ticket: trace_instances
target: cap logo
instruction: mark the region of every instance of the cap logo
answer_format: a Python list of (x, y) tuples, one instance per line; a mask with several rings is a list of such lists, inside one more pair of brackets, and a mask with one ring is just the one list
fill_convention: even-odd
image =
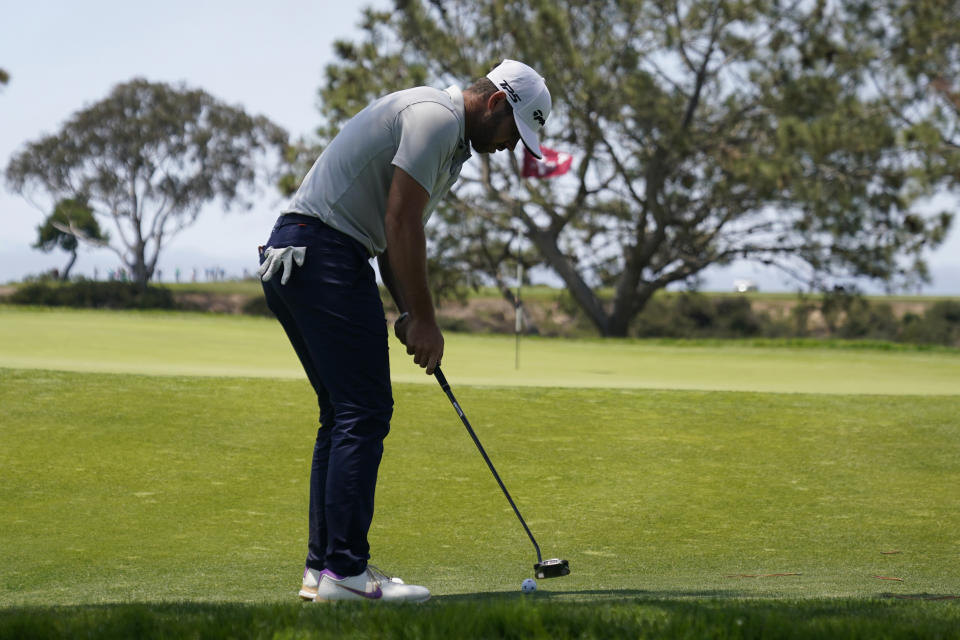
[(520, 97), (517, 93), (510, 85), (508, 81), (505, 80), (500, 83), (500, 87), (507, 93), (510, 98), (512, 102), (516, 103), (521, 101)]
[(533, 119), (539, 123), (541, 127), (545, 125), (545, 120), (543, 116), (542, 111), (538, 109), (534, 111), (532, 115)]

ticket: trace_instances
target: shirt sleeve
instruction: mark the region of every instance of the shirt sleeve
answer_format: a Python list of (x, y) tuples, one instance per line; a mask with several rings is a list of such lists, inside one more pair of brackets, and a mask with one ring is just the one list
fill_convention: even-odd
[(421, 102), (409, 106), (399, 113), (396, 122), (398, 130), (395, 135), (399, 134), (399, 145), (391, 164), (402, 169), (412, 177), (432, 196), (437, 183), (439, 174), (445, 160), (459, 142), (459, 124), (455, 116), (445, 107), (434, 102)]

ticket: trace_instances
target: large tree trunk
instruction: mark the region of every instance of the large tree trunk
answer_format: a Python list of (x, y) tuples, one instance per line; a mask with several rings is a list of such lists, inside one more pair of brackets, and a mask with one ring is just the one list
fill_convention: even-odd
[(149, 279), (151, 275), (151, 271), (148, 267), (145, 252), (145, 242), (140, 238), (137, 243), (135, 254), (135, 263), (131, 267), (133, 279), (140, 289), (143, 290), (147, 289)]
[(600, 334), (605, 337), (609, 336), (609, 318), (600, 301), (588, 284), (582, 279), (576, 269), (558, 247), (556, 241), (556, 237), (549, 232), (528, 224), (528, 232), (530, 239), (539, 250), (541, 255), (562, 279), (576, 302), (585, 312)]
[(76, 249), (70, 253), (70, 258), (62, 273), (61, 278), (60, 276), (61, 281), (65, 282), (69, 280), (69, 273), (75, 263), (77, 259), (77, 254)]
[(635, 256), (636, 250), (628, 250), (626, 257), (625, 269), (618, 279), (614, 299), (613, 307), (608, 326), (610, 336), (619, 337), (626, 337), (628, 332), (630, 322), (646, 301), (637, 302), (637, 290), (642, 270)]

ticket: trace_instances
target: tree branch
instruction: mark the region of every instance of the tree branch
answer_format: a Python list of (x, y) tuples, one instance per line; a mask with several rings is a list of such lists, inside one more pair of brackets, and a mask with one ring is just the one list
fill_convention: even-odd
[(714, 51), (719, 31), (718, 26), (720, 10), (720, 5), (718, 2), (714, 7), (711, 19), (710, 38), (707, 48), (703, 55), (703, 60), (696, 72), (696, 76), (693, 94), (689, 99), (686, 111), (680, 128), (685, 131), (688, 130), (700, 101), (700, 97), (707, 75), (707, 70), (709, 63)]

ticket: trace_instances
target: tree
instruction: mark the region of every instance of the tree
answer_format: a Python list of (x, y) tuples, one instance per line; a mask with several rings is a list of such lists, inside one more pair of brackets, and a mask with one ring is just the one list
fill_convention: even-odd
[(103, 245), (108, 243), (110, 237), (102, 232), (92, 210), (83, 198), (70, 198), (59, 201), (50, 215), (37, 229), (39, 237), (33, 247), (46, 252), (59, 248), (70, 253), (69, 261), (60, 274), (61, 281), (69, 280), (69, 273), (76, 261), (79, 244), (78, 237), (89, 243)]
[(4, 70), (5, 69), (0, 68), (0, 85), (4, 85), (8, 83), (10, 78), (9, 73)]
[[(30, 143), (12, 158), (5, 171), (10, 188), (28, 197), (38, 191), (55, 200), (74, 198), (87, 203), (95, 215), (111, 221), (119, 242), (109, 245), (133, 275), (133, 280), (144, 286), (153, 274), (162, 248), (178, 233), (193, 223), (206, 203), (219, 199), (225, 209), (234, 204), (250, 206), (244, 195), (256, 191), (259, 176), (269, 170), (269, 160), (283, 155), (287, 142), (287, 132), (262, 116), (250, 116), (241, 109), (223, 103), (201, 90), (138, 79), (116, 86), (108, 97), (75, 113), (58, 132)], [(87, 241), (83, 234), (70, 230), (79, 241)]]
[(672, 283), (693, 282), (706, 267), (744, 258), (778, 266), (812, 287), (825, 287), (866, 277), (897, 287), (926, 279), (924, 253), (942, 241), (952, 217), (921, 214), (916, 204), (946, 179), (930, 160), (939, 152), (924, 133), (927, 120), (906, 121), (894, 114), (869, 81), (877, 42), (852, 39), (848, 2), (760, 0), (601, 0), (585, 3), (572, 0), (397, 0), (394, 12), (366, 12), (362, 43), (337, 43), (338, 61), (328, 67), (321, 92), (322, 138), (375, 95), (425, 79), (438, 86), (470, 83), (505, 57), (522, 59), (545, 76), (555, 101), (542, 142), (575, 155), (575, 168), (566, 177), (542, 181), (522, 178), (517, 156), (483, 157), (465, 170), (455, 198), (439, 217), (441, 234), (477, 230), (459, 262), (476, 265), (482, 240), (504, 246), (519, 225), (528, 244), (557, 275), (602, 335), (621, 336), (654, 293)]
[(848, 2), (848, 22), (861, 28), (850, 30), (849, 38), (870, 40), (859, 45), (864, 48), (872, 45), (874, 54), (869, 65), (871, 80), (889, 108), (906, 124), (912, 126), (916, 135), (926, 136), (931, 145), (940, 145), (942, 153), (930, 160), (955, 186), (960, 184), (960, 2), (956, 0), (885, 0), (881, 2), (861, 2)]

